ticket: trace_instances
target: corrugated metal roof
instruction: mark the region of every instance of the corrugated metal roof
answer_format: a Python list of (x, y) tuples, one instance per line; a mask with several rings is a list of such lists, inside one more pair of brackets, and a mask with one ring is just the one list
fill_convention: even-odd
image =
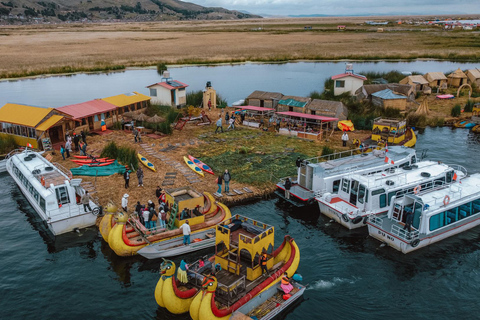
[(64, 117), (59, 115), (52, 115), (51, 117), (39, 125), (38, 126), (36, 129), (40, 131), (45, 131), (47, 130), (56, 124), (63, 119), (64, 119)]
[(407, 97), (402, 95), (400, 95), (393, 93), (393, 91), (389, 89), (385, 89), (374, 93), (371, 95), (380, 98), (384, 100), (399, 99), (407, 99)]
[(81, 119), (90, 116), (110, 111), (116, 110), (117, 106), (114, 105), (101, 99), (93, 100), (81, 103), (64, 106), (57, 108), (60, 111), (70, 115), (75, 119)]
[(283, 105), (295, 107), (298, 107), (303, 108), (308, 103), (306, 102), (302, 102), (292, 99), (287, 99), (283, 100), (280, 100), (278, 103), (278, 104)]
[(4, 122), (9, 123), (31, 127), (36, 127), (54, 108), (47, 108), (30, 106), (18, 104), (6, 103), (0, 110), (0, 122)]
[(276, 109), (263, 107), (251, 106), (237, 106), (234, 108), (238, 108), (242, 110), (262, 111), (266, 111), (265, 112), (269, 111), (273, 111)]
[(175, 89), (184, 88), (188, 87), (188, 85), (176, 80), (171, 80), (168, 82), (161, 82), (157, 83), (147, 86), (147, 88), (158, 85), (166, 88), (170, 90)]
[(102, 100), (114, 105), (118, 107), (122, 107), (130, 105), (136, 103), (144, 101), (149, 101), (151, 98), (148, 96), (141, 94), (137, 92), (133, 92), (133, 93), (122, 94), (105, 98), (101, 99)]
[(250, 94), (246, 99), (251, 99), (270, 100), (275, 99), (280, 100), (283, 96), (283, 94), (281, 93), (275, 92), (271, 92), (259, 91), (257, 90)]
[(336, 121), (339, 119), (337, 118), (329, 117), (316, 115), (300, 113), (301, 112), (294, 112), (289, 111), (285, 112), (276, 112), (276, 114), (287, 116), (298, 117), (298, 118), (311, 119), (325, 121)]

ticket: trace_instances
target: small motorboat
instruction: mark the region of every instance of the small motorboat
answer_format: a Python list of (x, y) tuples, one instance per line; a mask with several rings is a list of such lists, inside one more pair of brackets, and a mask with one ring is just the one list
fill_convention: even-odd
[(147, 159), (139, 153), (138, 152), (137, 156), (141, 163), (148, 168), (153, 171), (156, 172), (155, 166)]
[(188, 155), (188, 158), (195, 163), (198, 167), (204, 171), (213, 175), (214, 175), (214, 173), (212, 169), (207, 165), (201, 161), (190, 155)]
[(138, 253), (148, 259), (152, 259), (177, 256), (183, 254), (200, 250), (215, 246), (215, 228), (211, 228), (209, 229), (203, 230), (191, 234), (191, 243), (185, 247), (183, 244), (183, 237), (179, 238), (176, 238), (160, 242), (147, 246), (139, 250)]

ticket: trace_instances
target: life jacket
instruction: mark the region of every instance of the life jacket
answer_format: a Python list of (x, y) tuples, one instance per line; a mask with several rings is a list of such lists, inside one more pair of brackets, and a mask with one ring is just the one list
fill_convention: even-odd
[(265, 266), (267, 263), (267, 257), (266, 255), (262, 255), (260, 259), (260, 262), (262, 266)]
[(289, 284), (289, 280), (287, 276), (283, 275), (281, 280), (281, 284), (283, 285), (287, 285)]

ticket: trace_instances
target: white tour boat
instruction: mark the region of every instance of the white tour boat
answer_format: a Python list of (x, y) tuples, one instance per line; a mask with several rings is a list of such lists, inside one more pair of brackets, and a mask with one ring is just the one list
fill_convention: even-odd
[(413, 165), (394, 169), (392, 168), (387, 170), (366, 175), (355, 174), (347, 175), (343, 177), (337, 194), (326, 193), (315, 198), (319, 204), (320, 212), (333, 219), (349, 229), (354, 229), (366, 225), (369, 215), (383, 213), (388, 211), (393, 196), (399, 196), (405, 194), (415, 193), (421, 190), (430, 189), (435, 186), (446, 185), (467, 175), (466, 169), (460, 166), (450, 166), (442, 163), (431, 161), (422, 161)]
[[(368, 224), (368, 229), (371, 236), (404, 253), (411, 252), (472, 228), (480, 224), (480, 174), (477, 173), (462, 179), (461, 183), (457, 183), (439, 187), (416, 194), (410, 194), (403, 197), (394, 198), (393, 205), (387, 213), (370, 217)], [(405, 226), (407, 212), (413, 212), (413, 219), (410, 233)]]
[[(315, 203), (315, 195), (320, 195), (326, 193), (337, 193), (339, 189), (342, 177), (353, 173), (366, 174), (391, 168), (413, 165), (417, 161), (416, 154), (416, 150), (401, 146), (388, 147), (388, 152), (384, 149), (365, 153), (361, 153), (361, 149), (355, 149), (304, 160), (301, 163), (296, 178), (289, 177), (292, 182), (292, 186), (290, 190), (290, 199), (292, 203), (300, 206)], [(286, 178), (282, 178), (277, 184), (277, 195), (285, 200), (285, 188), (284, 186)]]
[(72, 179), (71, 173), (66, 169), (60, 170), (58, 165), (55, 166), (46, 159), (40, 154), (31, 150), (24, 150), (10, 153), (7, 160), (6, 168), (26, 198), (54, 235), (58, 235), (78, 229), (95, 225), (96, 217), (100, 212), (100, 208), (94, 203), (90, 197), (89, 205), (92, 210), (85, 212), (80, 200), (85, 191), (81, 185), (81, 179)]

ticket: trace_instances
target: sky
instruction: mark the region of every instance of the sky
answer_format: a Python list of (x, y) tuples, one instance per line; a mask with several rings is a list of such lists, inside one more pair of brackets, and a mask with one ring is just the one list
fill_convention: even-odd
[(464, 14), (480, 14), (480, 5), (479, 0), (405, 0), (401, 1), (395, 0), (288, 0), (185, 0), (199, 5), (209, 7), (222, 7), (231, 10), (236, 10), (247, 11), (254, 14), (261, 14), (287, 16), (288, 15), (309, 15), (314, 14), (337, 15), (441, 15)]

